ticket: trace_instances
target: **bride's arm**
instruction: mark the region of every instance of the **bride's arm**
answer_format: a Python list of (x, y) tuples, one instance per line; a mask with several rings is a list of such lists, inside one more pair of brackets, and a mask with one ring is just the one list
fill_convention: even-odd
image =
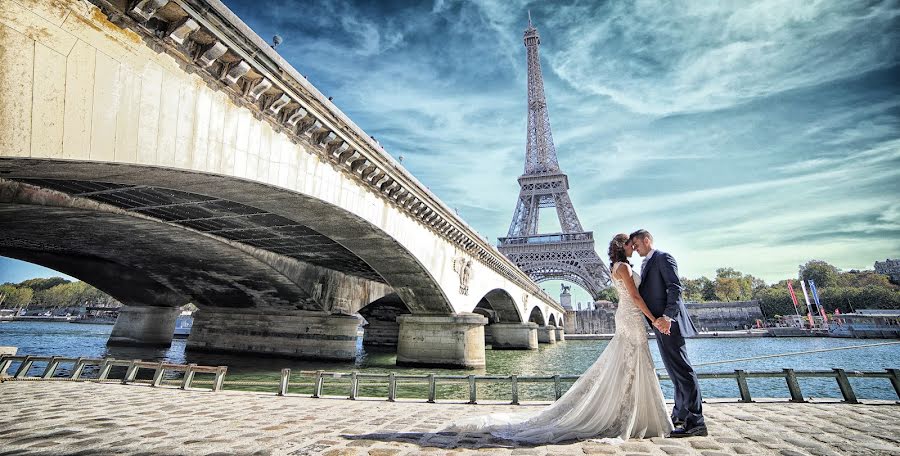
[(648, 307), (640, 295), (635, 285), (634, 280), (631, 274), (631, 270), (629, 266), (622, 263), (623, 265), (616, 268), (616, 270), (613, 275), (623, 281), (627, 291), (640, 311), (649, 319), (653, 322), (656, 318), (650, 311)]

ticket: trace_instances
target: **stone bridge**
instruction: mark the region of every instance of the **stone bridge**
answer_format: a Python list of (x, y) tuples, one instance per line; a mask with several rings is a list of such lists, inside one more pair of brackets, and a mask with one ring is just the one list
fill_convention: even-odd
[(339, 359), (354, 358), (360, 316), (366, 319), (364, 344), (397, 346), (398, 363), (483, 367), (486, 335), (495, 348), (533, 348), (561, 337), (565, 310), (418, 181), (218, 0), (5, 0), (0, 7), (0, 254), (53, 268), (94, 285), (125, 304), (109, 343), (169, 344), (179, 307), (190, 302), (199, 306), (188, 349)]

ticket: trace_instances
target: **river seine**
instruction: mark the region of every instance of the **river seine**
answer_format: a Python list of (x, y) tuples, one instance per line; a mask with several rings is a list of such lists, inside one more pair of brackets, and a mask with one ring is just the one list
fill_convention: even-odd
[[(487, 369), (480, 371), (422, 369), (396, 367), (394, 353), (364, 350), (360, 342), (359, 354), (354, 362), (326, 362), (185, 352), (185, 339), (176, 339), (168, 349), (121, 347), (106, 347), (106, 341), (113, 326), (107, 325), (37, 322), (5, 322), (0, 325), (0, 346), (17, 346), (19, 355), (82, 357), (106, 357), (228, 366), (227, 381), (277, 381), (281, 368), (290, 368), (293, 372), (319, 370), (334, 372), (394, 373), (398, 375), (436, 372), (440, 375), (494, 374), (499, 375), (579, 375), (589, 367), (607, 345), (607, 341), (567, 341), (553, 345), (541, 345), (539, 350), (525, 351), (486, 350)], [(741, 369), (749, 371), (780, 371), (783, 367), (798, 370), (827, 370), (841, 368), (851, 371), (882, 371), (888, 368), (900, 368), (900, 345), (892, 345), (697, 367), (698, 372), (725, 372)], [(885, 342), (881, 340), (819, 338), (707, 338), (688, 340), (689, 358), (696, 364), (732, 359)], [(859, 398), (896, 400), (897, 396), (888, 379), (850, 379)], [(801, 377), (800, 384), (805, 397), (840, 398), (840, 392), (834, 379)], [(747, 381), (754, 397), (790, 397), (783, 379), (751, 379)], [(701, 388), (705, 398), (731, 398), (739, 396), (734, 380), (701, 380)], [(508, 384), (479, 385), (479, 398), (509, 398)], [(521, 400), (548, 398), (551, 387), (547, 385), (524, 385)], [(467, 397), (465, 386), (460, 384), (439, 388), (438, 397)], [(362, 385), (360, 395), (385, 396), (386, 387)], [(346, 388), (337, 380), (325, 393), (344, 394)], [(657, 367), (662, 367), (655, 341), (650, 340), (650, 347)], [(671, 384), (665, 380), (662, 385), (666, 397), (672, 398)], [(420, 386), (413, 385), (408, 395), (422, 397)], [(29, 375), (40, 375), (39, 366)], [(67, 375), (64, 367), (58, 375)], [(272, 387), (258, 389), (273, 391)], [(404, 396), (402, 388), (397, 394)]]

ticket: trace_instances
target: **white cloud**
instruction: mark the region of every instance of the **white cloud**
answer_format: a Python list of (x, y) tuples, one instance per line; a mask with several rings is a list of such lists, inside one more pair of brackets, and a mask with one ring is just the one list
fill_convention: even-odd
[[(657, 115), (722, 109), (760, 97), (852, 76), (895, 65), (899, 56), (896, 44), (900, 36), (896, 22), (900, 11), (896, 2), (884, 1), (871, 6), (857, 2), (805, 2), (771, 0), (755, 2), (609, 2), (609, 8), (594, 12), (597, 20), (573, 22), (566, 30), (566, 45), (558, 48), (559, 52), (547, 57), (554, 71), (579, 90), (606, 96), (633, 111)], [(588, 14), (591, 3), (560, 8)]]

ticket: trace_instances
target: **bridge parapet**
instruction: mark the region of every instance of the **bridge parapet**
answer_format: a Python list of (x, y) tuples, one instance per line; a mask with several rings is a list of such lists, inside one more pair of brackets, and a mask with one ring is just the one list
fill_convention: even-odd
[(555, 300), (450, 209), (310, 83), (260, 37), (218, 0), (141, 0), (134, 2), (91, 0), (107, 15), (113, 24), (136, 32), (157, 51), (167, 53), (204, 79), (207, 84), (230, 95), (235, 103), (251, 110), (258, 118), (271, 124), (276, 131), (286, 134), (296, 143), (303, 143), (345, 175), (365, 185), (395, 208), (417, 220), (431, 231), (467, 253), (475, 259), (557, 310), (562, 310)]

